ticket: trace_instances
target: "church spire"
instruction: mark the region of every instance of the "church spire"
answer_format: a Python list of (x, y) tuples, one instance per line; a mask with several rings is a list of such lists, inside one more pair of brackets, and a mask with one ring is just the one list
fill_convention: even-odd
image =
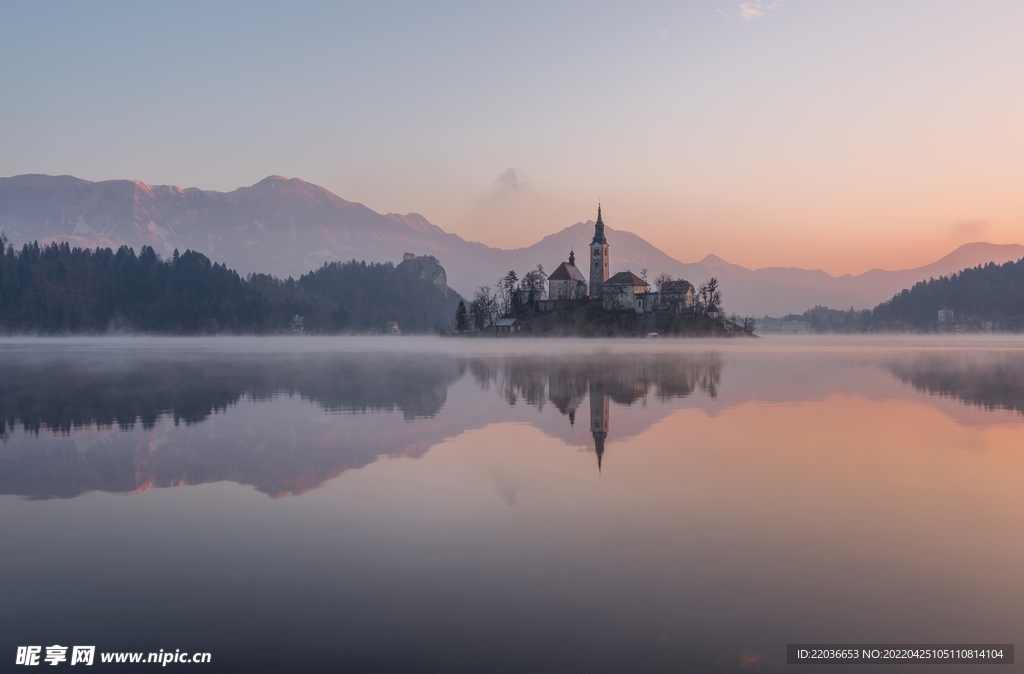
[(571, 249), (569, 259), (569, 264), (575, 266), (575, 258), (574, 251), (575, 250)]
[(601, 206), (599, 202), (597, 219), (595, 225), (595, 232), (592, 244), (603, 244), (607, 243), (604, 232), (604, 224), (602, 219)]

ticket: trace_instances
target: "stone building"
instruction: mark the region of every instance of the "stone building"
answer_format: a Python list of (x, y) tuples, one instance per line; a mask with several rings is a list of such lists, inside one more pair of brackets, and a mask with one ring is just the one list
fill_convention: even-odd
[(688, 311), (694, 308), (695, 290), (692, 284), (684, 280), (680, 279), (665, 282), (661, 285), (659, 296), (659, 308), (677, 313)]
[[(616, 273), (602, 285), (601, 295), (603, 308), (610, 310), (627, 310), (632, 309), (638, 313), (653, 310), (653, 301), (646, 301), (649, 294), (649, 284), (641, 278), (629, 271)], [(651, 305), (650, 309), (646, 308), (647, 303)]]

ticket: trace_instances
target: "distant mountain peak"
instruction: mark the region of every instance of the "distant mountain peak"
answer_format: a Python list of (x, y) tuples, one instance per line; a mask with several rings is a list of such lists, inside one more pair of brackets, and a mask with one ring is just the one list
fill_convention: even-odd
[(961, 245), (952, 252), (936, 261), (933, 265), (940, 265), (947, 262), (962, 263), (966, 266), (976, 266), (982, 258), (986, 261), (991, 260), (1006, 258), (1007, 261), (1014, 256), (1018, 259), (1024, 256), (1024, 245), (1016, 244), (996, 244), (985, 242), (974, 242)]
[(714, 254), (708, 254), (697, 263), (711, 269), (721, 267), (735, 266)]

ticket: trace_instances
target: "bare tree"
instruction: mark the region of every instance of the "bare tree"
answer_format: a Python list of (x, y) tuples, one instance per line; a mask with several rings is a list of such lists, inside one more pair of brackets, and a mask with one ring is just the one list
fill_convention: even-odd
[(719, 311), (722, 303), (721, 293), (718, 288), (718, 282), (716, 278), (712, 277), (706, 282), (701, 284), (697, 292), (696, 299), (697, 307), (705, 314)]
[(470, 318), (474, 328), (479, 331), (494, 323), (497, 317), (498, 309), (496, 298), (491, 294), (491, 290), (489, 286), (480, 286), (475, 294), (469, 309)]
[(663, 288), (664, 284), (673, 280), (673, 278), (670, 273), (665, 272), (661, 272), (655, 279), (655, 284), (659, 291)]
[(501, 314), (507, 314), (512, 310), (513, 304), (513, 296), (518, 288), (518, 276), (514, 270), (510, 270), (508, 273), (498, 279), (497, 283), (496, 296)]
[(648, 270), (646, 267), (641, 269), (640, 273), (640, 277), (646, 282), (647, 282)]

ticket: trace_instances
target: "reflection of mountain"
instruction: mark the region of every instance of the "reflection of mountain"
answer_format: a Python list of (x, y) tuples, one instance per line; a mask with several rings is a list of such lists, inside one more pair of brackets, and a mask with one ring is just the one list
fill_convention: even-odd
[(169, 418), (160, 418), (151, 428), (73, 430), (67, 434), (12, 434), (0, 448), (0, 493), (40, 498), (69, 498), (95, 490), (124, 493), (156, 488), (229, 481), (250, 486), (273, 496), (298, 495), (315, 488), (347, 470), (362, 468), (383, 456), (419, 456), (453, 430), (439, 426), (435, 419), (420, 419), (414, 424), (393, 413), (331, 415), (299, 398), (281, 396), (272, 403), (244, 401), (226, 414), (215, 414), (199, 424), (177, 425)]
[(938, 353), (893, 361), (889, 367), (893, 374), (903, 382), (929, 394), (944, 397), (953, 397), (963, 402), (990, 410), (1001, 409), (1024, 413), (1024, 356), (1018, 353), (972, 355), (955, 355), (948, 353)]

